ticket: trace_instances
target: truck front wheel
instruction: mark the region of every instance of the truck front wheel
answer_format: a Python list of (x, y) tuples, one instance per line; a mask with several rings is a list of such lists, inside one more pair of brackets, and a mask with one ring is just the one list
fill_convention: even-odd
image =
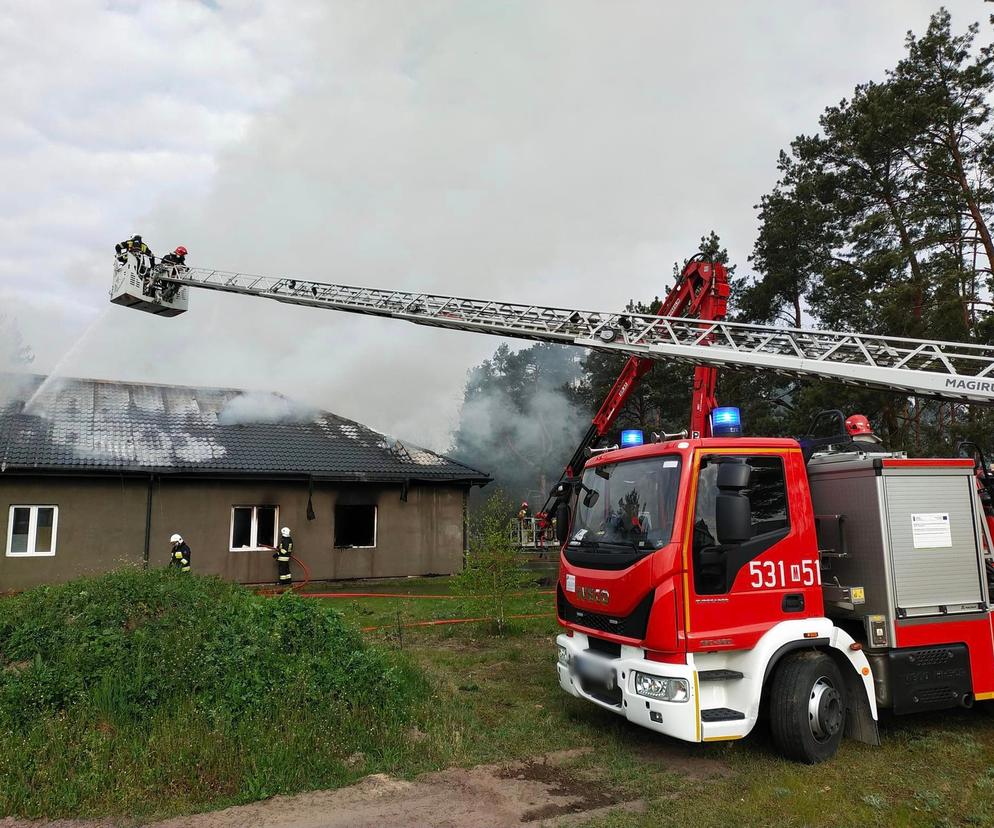
[(777, 666), (770, 690), (770, 716), (772, 735), (779, 750), (785, 757), (810, 764), (818, 763), (829, 759), (835, 755), (843, 734), (847, 703), (845, 686), (839, 668), (830, 657), (818, 651), (810, 650), (786, 655)]

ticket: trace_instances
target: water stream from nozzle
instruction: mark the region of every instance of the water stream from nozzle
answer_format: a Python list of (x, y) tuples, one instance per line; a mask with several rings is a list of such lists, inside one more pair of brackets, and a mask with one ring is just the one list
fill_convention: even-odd
[(46, 377), (26, 402), (22, 411), (26, 414), (36, 414), (40, 412), (31, 410), (34, 403), (63, 375), (66, 368), (73, 358), (79, 354), (82, 349), (106, 318), (110, 308), (105, 306), (89, 324), (48, 373)]

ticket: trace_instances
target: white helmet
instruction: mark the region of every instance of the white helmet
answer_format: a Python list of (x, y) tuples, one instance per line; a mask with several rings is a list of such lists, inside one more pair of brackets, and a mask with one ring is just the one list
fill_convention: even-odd
[(283, 527), (281, 530), (281, 535), (284, 537), (289, 537), (291, 533), (289, 527)]
[(180, 543), (183, 541), (182, 537), (178, 534), (173, 534), (170, 538), (170, 542), (173, 543)]

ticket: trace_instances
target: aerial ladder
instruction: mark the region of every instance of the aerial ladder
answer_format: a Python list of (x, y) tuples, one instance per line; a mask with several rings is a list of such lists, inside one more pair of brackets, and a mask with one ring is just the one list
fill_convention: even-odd
[[(985, 575), (994, 547), (988, 519), (994, 486), (988, 464), (965, 458), (908, 458), (870, 441), (812, 453), (794, 439), (750, 437), (706, 421), (714, 407), (713, 374), (697, 385), (696, 434), (596, 455), (572, 460), (556, 520), (561, 551), (556, 603), (559, 622), (557, 676), (562, 690), (662, 734), (694, 742), (743, 738), (755, 727), (765, 702), (775, 743), (786, 756), (809, 763), (833, 757), (843, 734), (877, 744), (878, 706), (909, 714), (994, 700), (994, 590)], [(292, 304), (395, 319), (427, 326), (584, 347), (628, 357), (621, 384), (637, 382), (653, 361), (672, 361), (712, 371), (726, 366), (956, 402), (994, 404), (994, 346), (726, 321), (721, 292), (704, 293), (702, 302), (671, 300), (662, 315), (561, 308), (184, 267), (145, 270), (130, 256), (116, 266), (111, 302), (170, 317), (186, 310), (193, 288), (266, 298)], [(628, 389), (616, 387), (601, 423), (610, 421)]]
[[(994, 404), (994, 346), (841, 331), (815, 330), (728, 321), (723, 318), (698, 318), (575, 309), (319, 282), (287, 276), (267, 276), (200, 268), (158, 267), (153, 274), (142, 276), (132, 256), (116, 264), (111, 302), (156, 314), (174, 316), (188, 309), (189, 290), (195, 288), (269, 299), (289, 304), (401, 320), (425, 326), (582, 347), (624, 355), (639, 361), (627, 366), (618, 385), (629, 385), (657, 361), (677, 362), (710, 369), (725, 367), (771, 371), (786, 377), (833, 381), (853, 386), (964, 403)], [(703, 437), (713, 395), (713, 376), (701, 388), (702, 407), (692, 417)], [(616, 385), (601, 423), (614, 417), (625, 392)], [(706, 298), (720, 308), (728, 293)], [(694, 303), (674, 301), (684, 314)]]

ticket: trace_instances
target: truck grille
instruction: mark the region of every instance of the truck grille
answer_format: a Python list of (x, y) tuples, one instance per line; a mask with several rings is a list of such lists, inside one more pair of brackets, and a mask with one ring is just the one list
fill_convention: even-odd
[(919, 650), (908, 655), (908, 662), (918, 667), (928, 667), (941, 665), (953, 660), (954, 655), (951, 650), (944, 648), (936, 648)]
[(651, 590), (628, 616), (614, 616), (601, 614), (578, 608), (566, 600), (560, 584), (557, 588), (557, 610), (559, 618), (565, 622), (603, 632), (638, 640), (644, 639), (648, 623), (649, 615), (654, 597), (654, 590)]

